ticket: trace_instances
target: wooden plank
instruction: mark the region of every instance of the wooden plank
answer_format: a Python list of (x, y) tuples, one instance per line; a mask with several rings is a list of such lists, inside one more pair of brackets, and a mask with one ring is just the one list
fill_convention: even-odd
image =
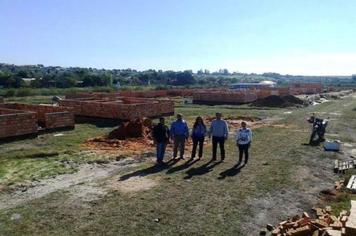
[(347, 189), (348, 189), (354, 192), (355, 190), (356, 192), (356, 175), (352, 175), (347, 185)]

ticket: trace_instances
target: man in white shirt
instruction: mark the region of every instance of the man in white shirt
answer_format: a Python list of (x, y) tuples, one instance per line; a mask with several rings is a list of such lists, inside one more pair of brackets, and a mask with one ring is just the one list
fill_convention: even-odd
[(245, 155), (245, 164), (249, 163), (248, 162), (249, 155), (248, 151), (252, 141), (252, 133), (251, 129), (246, 127), (246, 122), (242, 121), (244, 122), (241, 122), (241, 128), (237, 129), (236, 134), (236, 141), (239, 151), (239, 160), (238, 164), (240, 164), (242, 161), (243, 155)]
[(219, 143), (221, 158), (222, 162), (225, 158), (225, 150), (224, 145), (225, 141), (228, 137), (229, 132), (228, 125), (226, 121), (221, 119), (222, 118), (222, 114), (220, 113), (216, 113), (216, 119), (212, 121), (211, 126), (209, 132), (209, 138), (212, 137), (213, 151), (213, 156), (212, 160), (214, 161), (216, 160), (217, 146)]

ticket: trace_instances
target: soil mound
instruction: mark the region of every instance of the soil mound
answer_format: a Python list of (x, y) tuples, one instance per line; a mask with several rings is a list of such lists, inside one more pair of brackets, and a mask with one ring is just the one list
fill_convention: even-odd
[(111, 139), (125, 140), (131, 138), (149, 138), (152, 128), (152, 124), (151, 120), (147, 119), (138, 119), (131, 121), (122, 123), (118, 128), (112, 131), (108, 134), (108, 138)]
[(301, 99), (299, 99), (299, 98), (292, 95), (288, 95), (281, 97), (286, 101), (290, 103), (295, 104), (303, 105), (304, 103), (305, 102)]
[(282, 108), (286, 107), (299, 106), (304, 104), (303, 100), (300, 99), (292, 95), (280, 96), (274, 95), (263, 98), (257, 100), (251, 104), (252, 106), (261, 107), (277, 107)]

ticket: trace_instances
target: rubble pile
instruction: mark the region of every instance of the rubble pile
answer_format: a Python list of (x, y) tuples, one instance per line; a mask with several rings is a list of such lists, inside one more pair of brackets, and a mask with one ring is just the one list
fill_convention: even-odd
[[(356, 201), (351, 201), (351, 208), (350, 212), (346, 211), (342, 211), (338, 217), (331, 214), (332, 207), (328, 206), (324, 209), (320, 208), (312, 208), (315, 212), (317, 218), (310, 217), (308, 213), (304, 212), (301, 216), (297, 215), (292, 218), (282, 222), (275, 226), (269, 225), (266, 227), (269, 232), (269, 235), (276, 236), (356, 236)], [(267, 231), (261, 231), (260, 235), (267, 235)]]

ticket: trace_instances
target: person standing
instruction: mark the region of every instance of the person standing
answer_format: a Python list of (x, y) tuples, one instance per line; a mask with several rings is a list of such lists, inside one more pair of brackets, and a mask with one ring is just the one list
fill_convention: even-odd
[(170, 131), (168, 127), (168, 126), (165, 125), (165, 120), (162, 116), (159, 120), (159, 122), (153, 129), (153, 138), (155, 142), (157, 151), (157, 164), (162, 164), (164, 163), (163, 160), (167, 144), (168, 144), (170, 135)]
[(221, 160), (222, 161), (224, 161), (225, 157), (225, 150), (224, 145), (225, 141), (228, 137), (229, 132), (228, 125), (226, 121), (222, 119), (222, 114), (220, 113), (216, 113), (216, 117), (217, 118), (212, 121), (211, 126), (209, 130), (209, 138), (213, 137), (212, 138), (213, 154), (212, 160), (215, 161), (216, 159), (217, 148), (218, 144), (220, 148)]
[(189, 130), (186, 122), (183, 118), (182, 114), (177, 114), (177, 120), (172, 123), (171, 126), (170, 131), (172, 139), (174, 144), (173, 149), (173, 159), (177, 158), (178, 150), (179, 147), (180, 156), (180, 159), (184, 159), (184, 155), (185, 143), (189, 136)]
[(243, 155), (245, 156), (245, 164), (249, 163), (248, 162), (249, 155), (249, 151), (248, 153), (252, 140), (252, 132), (250, 128), (247, 128), (247, 125), (245, 121), (241, 122), (241, 128), (237, 129), (236, 134), (236, 140), (239, 151), (239, 165), (242, 161)]
[(206, 132), (206, 127), (202, 118), (203, 117), (198, 116), (193, 126), (192, 133), (192, 139), (193, 143), (192, 154), (191, 158), (194, 159), (196, 155), (196, 151), (198, 144), (199, 146), (199, 151), (198, 153), (199, 159), (202, 158), (203, 152), (203, 146), (205, 138)]

